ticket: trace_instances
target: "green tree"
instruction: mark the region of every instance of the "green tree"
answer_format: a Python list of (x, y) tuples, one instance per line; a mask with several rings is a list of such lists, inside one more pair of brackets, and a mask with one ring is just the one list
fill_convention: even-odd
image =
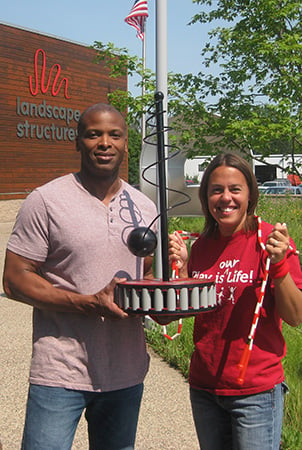
[(116, 90), (108, 94), (109, 102), (122, 111), (127, 110), (127, 120), (128, 124), (139, 130), (141, 117), (148, 109), (154, 100), (155, 79), (155, 75), (150, 69), (144, 69), (142, 58), (130, 55), (126, 48), (119, 48), (110, 42), (106, 44), (99, 41), (95, 41), (93, 47), (97, 51), (96, 55), (95, 62), (103, 61), (110, 71), (110, 76), (115, 78), (126, 75), (130, 77), (138, 76), (139, 80), (136, 85), (142, 91), (142, 85), (144, 82), (145, 90), (145, 96), (141, 95), (135, 96), (129, 91)]
[(302, 151), (302, 120), (301, 111), (302, 89), (302, 15), (301, 2), (292, 0), (210, 0), (193, 0), (198, 4), (203, 5), (203, 10), (193, 18), (191, 23), (206, 23), (220, 21), (225, 25), (213, 29), (209, 35), (210, 41), (205, 46), (202, 53), (206, 67), (219, 63), (221, 70), (220, 75), (204, 77), (203, 84), (207, 89), (202, 91), (219, 99), (207, 108), (217, 119), (214, 125), (210, 122), (210, 129), (215, 131), (214, 136), (220, 136), (224, 144), (248, 152), (250, 148), (255, 153), (265, 156), (275, 151), (291, 156), (291, 171), (298, 173), (299, 167), (293, 155)]
[[(219, 66), (219, 75), (206, 74), (201, 71), (197, 74), (168, 74), (169, 115), (174, 131), (169, 133), (170, 140), (186, 150), (188, 157), (205, 154), (213, 154), (222, 149), (238, 150), (250, 157), (260, 160), (272, 153), (280, 153), (291, 160), (288, 171), (301, 176), (301, 165), (297, 162), (295, 155), (302, 152), (302, 123), (301, 108), (302, 86), (302, 10), (300, 2), (291, 0), (210, 0), (192, 0), (204, 9), (192, 18), (191, 25), (199, 23), (213, 23), (213, 28), (209, 35), (209, 41), (202, 50), (203, 63), (209, 71), (213, 65)], [(127, 49), (117, 49), (111, 44), (105, 45), (96, 41), (94, 48), (98, 49), (98, 57), (106, 60), (114, 76), (127, 72), (129, 76), (139, 74), (144, 80), (146, 88), (146, 97), (132, 96), (129, 92), (125, 93), (118, 92), (111, 94), (110, 101), (123, 108), (128, 107), (130, 123), (138, 125), (141, 115), (153, 101), (153, 95), (155, 88), (155, 76), (148, 70), (144, 72), (140, 58), (129, 56)], [(119, 56), (118, 63), (115, 55)]]
[(129, 160), (128, 169), (128, 180), (130, 184), (139, 184), (139, 163), (141, 147), (141, 135), (138, 131), (131, 127), (128, 127), (128, 162)]

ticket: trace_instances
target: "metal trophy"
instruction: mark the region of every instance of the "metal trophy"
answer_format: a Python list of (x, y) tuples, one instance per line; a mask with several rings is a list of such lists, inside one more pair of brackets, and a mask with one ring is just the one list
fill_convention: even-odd
[[(168, 222), (166, 194), (168, 190), (166, 184), (166, 164), (164, 136), (165, 131), (163, 117), (163, 96), (162, 92), (155, 92), (155, 111), (146, 122), (156, 119), (156, 132), (150, 135), (146, 139), (156, 136), (157, 154), (157, 161), (151, 166), (156, 165), (158, 169), (159, 206), (160, 212), (158, 217), (160, 220), (161, 244), (162, 279), (146, 280), (130, 280), (118, 284), (118, 303), (120, 307), (130, 314), (152, 315), (167, 314), (183, 315), (209, 311), (217, 307), (215, 282), (205, 282), (195, 279), (178, 279), (170, 277), (170, 273), (168, 253)], [(149, 227), (142, 227), (134, 228), (128, 237), (127, 244), (130, 251), (138, 257), (144, 257), (153, 253), (157, 245), (157, 237), (150, 227), (152, 223)], [(178, 193), (185, 196), (189, 202), (191, 198), (182, 192)]]

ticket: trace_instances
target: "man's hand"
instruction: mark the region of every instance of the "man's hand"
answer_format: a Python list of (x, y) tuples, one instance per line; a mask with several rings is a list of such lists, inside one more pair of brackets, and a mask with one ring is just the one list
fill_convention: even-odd
[(123, 319), (128, 317), (128, 314), (121, 309), (114, 301), (114, 291), (116, 287), (117, 283), (122, 282), (127, 280), (124, 278), (120, 278), (114, 277), (108, 285), (94, 295), (94, 301), (96, 301), (95, 305), (96, 309), (100, 314), (100, 315), (109, 319)]

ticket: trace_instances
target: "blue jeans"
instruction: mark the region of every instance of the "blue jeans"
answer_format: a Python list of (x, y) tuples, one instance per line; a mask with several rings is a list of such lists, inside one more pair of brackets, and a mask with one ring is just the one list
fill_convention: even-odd
[(193, 416), (201, 450), (278, 450), (280, 446), (283, 411), (283, 406), (284, 394), (287, 389), (286, 384), (282, 383), (277, 385), (271, 390), (259, 394), (244, 396), (218, 396), (203, 390), (197, 390), (190, 387), (190, 394)]
[(88, 424), (89, 446), (90, 450), (133, 450), (134, 446), (139, 412), (143, 391), (143, 383), (129, 388), (105, 393), (70, 390), (61, 388), (34, 385), (30, 385), (29, 390), (25, 423), (22, 445), (22, 450), (71, 450), (75, 432), (82, 413), (85, 409), (85, 417)]

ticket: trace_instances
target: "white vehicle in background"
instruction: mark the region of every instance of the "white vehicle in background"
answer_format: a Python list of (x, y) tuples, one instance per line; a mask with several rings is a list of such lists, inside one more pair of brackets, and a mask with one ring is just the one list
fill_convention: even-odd
[(258, 185), (258, 190), (260, 194), (266, 194), (268, 189), (269, 189), (269, 186), (265, 186), (261, 185), (259, 187)]
[(266, 194), (293, 195), (302, 195), (302, 188), (299, 186), (270, 186), (272, 187), (267, 186), (266, 188), (265, 186), (265, 191), (262, 193)]
[(302, 185), (298, 186), (290, 186), (289, 189), (290, 190), (292, 194), (297, 195), (302, 195)]
[(277, 180), (267, 181), (262, 184), (262, 186), (266, 187), (270, 187), (287, 186), (291, 186), (291, 184), (289, 180), (285, 179), (275, 179)]

